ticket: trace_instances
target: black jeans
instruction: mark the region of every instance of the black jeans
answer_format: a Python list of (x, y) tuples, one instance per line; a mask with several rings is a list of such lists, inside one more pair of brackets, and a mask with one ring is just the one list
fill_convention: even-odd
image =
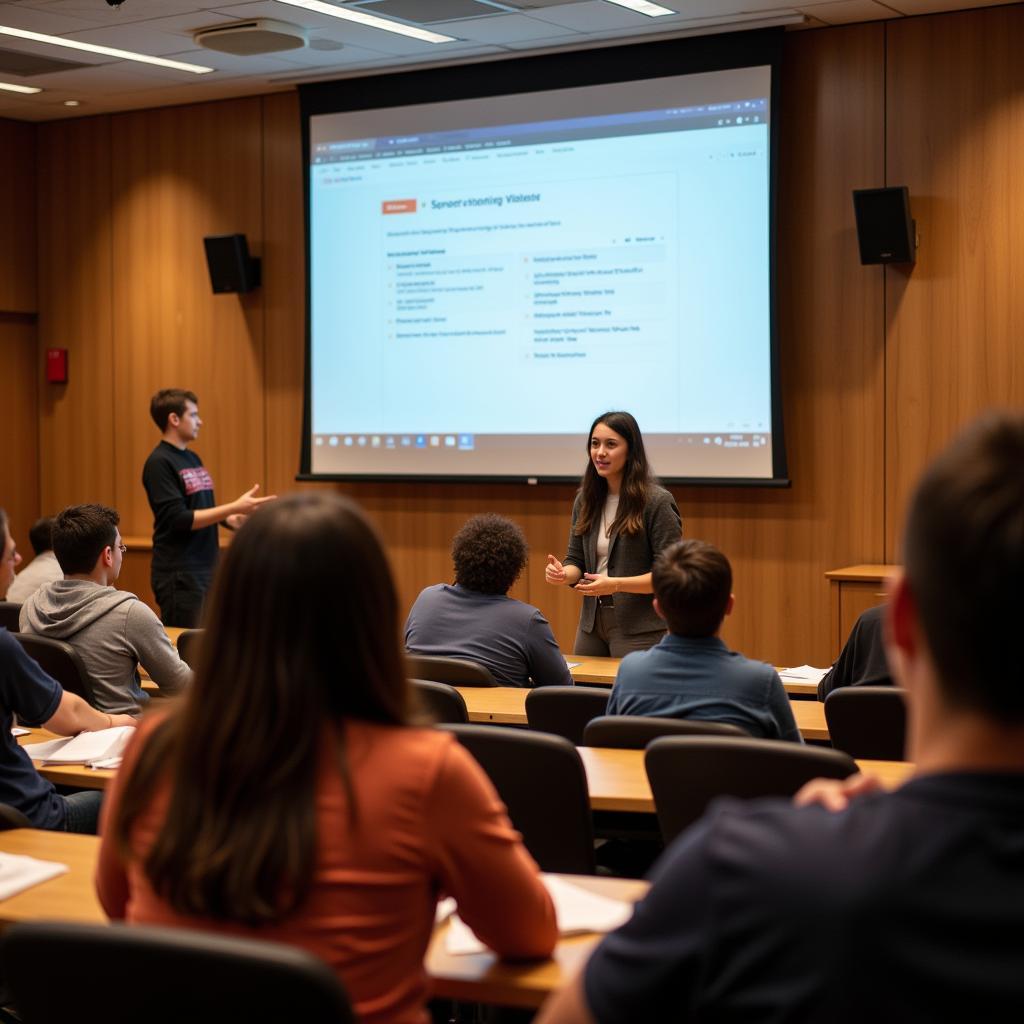
[(154, 570), (151, 575), (151, 585), (160, 610), (161, 620), (165, 626), (192, 628), (199, 626), (205, 596), (212, 578), (212, 570), (180, 570), (168, 572)]

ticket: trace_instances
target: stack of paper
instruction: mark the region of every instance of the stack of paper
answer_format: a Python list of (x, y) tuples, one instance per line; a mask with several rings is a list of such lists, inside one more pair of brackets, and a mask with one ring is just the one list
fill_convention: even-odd
[[(545, 875), (541, 877), (554, 903), (560, 935), (608, 932), (618, 927), (630, 918), (633, 908), (632, 903), (604, 896), (555, 876)], [(453, 955), (480, 953), (486, 948), (461, 919), (453, 912), (446, 938), (446, 950)], [(443, 919), (442, 906), (450, 913), (454, 910), (454, 900), (445, 900), (439, 907), (439, 919)]]
[(45, 764), (81, 764), (95, 766), (114, 758), (119, 759), (135, 730), (130, 725), (91, 732), (84, 732), (74, 737), (57, 739), (40, 743), (25, 745), (24, 749), (32, 759), (41, 761)]
[(4, 900), (33, 886), (65, 873), (69, 870), (68, 866), (61, 863), (42, 861), (30, 857), (0, 852), (0, 900)]
[(816, 684), (831, 670), (828, 668), (818, 668), (807, 665), (803, 665), (797, 667), (784, 669), (780, 671), (780, 678), (784, 681), (797, 681), (810, 682)]

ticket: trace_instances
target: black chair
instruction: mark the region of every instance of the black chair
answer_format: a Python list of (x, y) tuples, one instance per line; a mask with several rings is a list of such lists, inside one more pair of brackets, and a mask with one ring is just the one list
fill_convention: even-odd
[(643, 749), (653, 740), (664, 735), (711, 735), (749, 737), (748, 733), (733, 724), (709, 721), (643, 716), (620, 715), (597, 717), (587, 724), (583, 736), (583, 746), (622, 749)]
[(543, 871), (588, 874), (595, 872), (594, 840), (586, 774), (580, 757), (572, 744), (560, 737), (500, 726), (446, 725), (441, 727), (453, 733), (483, 767), (506, 806), (512, 823), (521, 834), (528, 849)]
[(206, 630), (198, 627), (198, 629), (187, 629), (179, 634), (176, 645), (179, 656), (191, 668), (195, 669), (195, 660), (198, 655), (198, 646)]
[(8, 804), (0, 803), (0, 831), (22, 828), (31, 828), (32, 825), (28, 818), (20, 811)]
[(453, 686), (429, 680), (411, 679), (409, 681), (416, 696), (425, 712), (436, 723), (465, 724), (469, 722), (468, 710), (463, 696)]
[(22, 603), (7, 601), (0, 601), (0, 627), (6, 628), (10, 633), (17, 633), (19, 630), (19, 619)]
[(406, 660), (409, 677), (448, 684), (454, 686), (495, 686), (499, 685), (486, 667), (467, 659), (432, 656), (414, 655), (406, 653)]
[(903, 760), (906, 734), (906, 710), (903, 689), (884, 686), (852, 686), (834, 690), (827, 697), (824, 703), (825, 716), (833, 747), (855, 758), (883, 760)]
[(582, 745), (585, 726), (593, 719), (605, 714), (610, 693), (608, 688), (576, 686), (548, 686), (534, 689), (526, 696), (525, 707), (530, 729), (564, 737), (576, 745)]
[(663, 836), (666, 843), (702, 816), (710, 801), (719, 796), (750, 798), (766, 796), (792, 797), (807, 781), (820, 777), (842, 779), (857, 772), (855, 762), (845, 754), (832, 750), (809, 747), (785, 741), (727, 737), (662, 737), (651, 742), (646, 749), (645, 763)]
[[(349, 999), (335, 975), (323, 961), (296, 947), (176, 928), (32, 922), (14, 925), (0, 938), (0, 958), (14, 1003), (25, 1024), (60, 1024), (72, 1019), (101, 1020), (108, 1024), (221, 1024), (228, 1020), (274, 1021), (302, 1020), (303, 1024), (355, 1024)], [(116, 968), (117, 994), (96, 981), (108, 976)], [(55, 964), (59, 967), (59, 984), (54, 983)]]
[(59, 683), (65, 691), (78, 695), (90, 704), (94, 704), (94, 696), (90, 678), (81, 657), (71, 645), (63, 641), (19, 632), (15, 637), (22, 645), (28, 655), (36, 661), (44, 671)]

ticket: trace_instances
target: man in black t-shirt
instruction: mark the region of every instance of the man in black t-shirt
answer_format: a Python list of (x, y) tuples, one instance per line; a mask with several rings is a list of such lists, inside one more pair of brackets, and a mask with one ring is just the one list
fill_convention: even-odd
[(257, 497), (258, 483), (232, 503), (216, 506), (212, 479), (198, 455), (187, 448), (197, 436), (202, 423), (198, 410), (198, 398), (193, 392), (180, 389), (163, 389), (152, 396), (150, 414), (164, 436), (147, 459), (143, 471), (143, 482), (154, 517), (154, 526), (151, 583), (165, 626), (196, 627), (218, 556), (217, 523), (235, 530), (252, 511), (275, 496)]
[(872, 1020), (914, 1022), (1015, 1020), (1024, 1006), (1024, 698), (1018, 631), (1024, 609), (1024, 414), (993, 415), (972, 427), (933, 464), (919, 484), (911, 505), (904, 538), (905, 575), (894, 584), (886, 614), (886, 643), (895, 680), (908, 691), (908, 751), (917, 768), (911, 780), (891, 793), (859, 774), (846, 781), (817, 780), (798, 794), (795, 807), (780, 800), (722, 801), (672, 845), (655, 868), (652, 887), (627, 924), (604, 939), (578, 978), (549, 1001), (537, 1024), (613, 1024), (646, 1020), (816, 1022), (859, 1024)]

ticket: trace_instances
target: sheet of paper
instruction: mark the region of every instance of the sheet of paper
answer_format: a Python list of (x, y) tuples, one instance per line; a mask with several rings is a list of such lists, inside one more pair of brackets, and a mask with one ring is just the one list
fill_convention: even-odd
[(571, 661), (566, 658), (566, 664), (567, 668), (572, 669), (581, 666), (583, 662), (577, 661)]
[(19, 727), (12, 727), (11, 734), (16, 737), (30, 734), (31, 730), (25, 728)]
[(803, 665), (798, 667), (788, 668), (780, 671), (780, 678), (783, 680), (812, 682), (816, 684), (831, 670), (828, 668), (818, 668), (808, 665)]
[[(618, 927), (630, 918), (633, 908), (632, 903), (605, 896), (552, 875), (543, 875), (542, 879), (554, 903), (560, 935), (608, 932)], [(486, 948), (457, 914), (452, 914), (446, 937), (446, 949), (451, 955), (463, 955), (483, 952)]]
[(4, 900), (38, 884), (65, 873), (69, 870), (67, 865), (55, 862), (42, 861), (29, 857), (0, 852), (0, 900)]
[(70, 742), (69, 738), (64, 737), (33, 744), (27, 744), (22, 747), (27, 753), (29, 757), (34, 760), (44, 760), (55, 754), (63, 747)]
[(125, 726), (91, 732), (83, 732), (73, 738), (58, 750), (44, 758), (48, 764), (86, 764), (120, 755), (134, 732), (134, 727)]

